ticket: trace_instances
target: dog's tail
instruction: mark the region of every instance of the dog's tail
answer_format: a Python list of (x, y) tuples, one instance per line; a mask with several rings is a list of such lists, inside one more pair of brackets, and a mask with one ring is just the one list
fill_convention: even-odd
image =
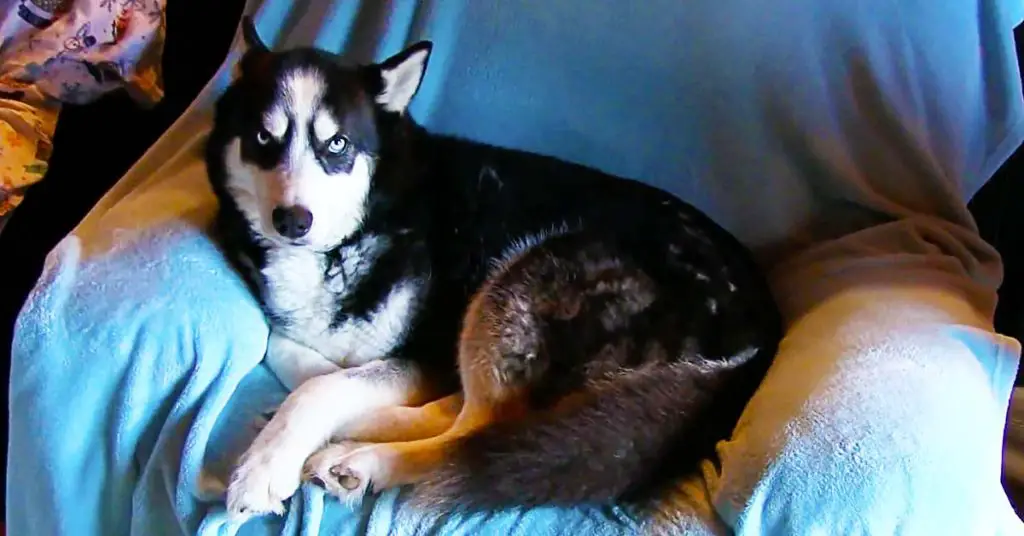
[(592, 383), (553, 412), (529, 416), (525, 420), (497, 423), (457, 440), (447, 453), (446, 462), (428, 480), (414, 487), (413, 498), (419, 505), (438, 511), (463, 510), (485, 511), (514, 507), (610, 503), (644, 493), (665, 477), (666, 465), (684, 460), (693, 464), (712, 451), (716, 441), (729, 435), (756, 384), (749, 379), (760, 376), (756, 372), (733, 374), (760, 351), (750, 353), (721, 362), (658, 364), (626, 372), (599, 383)]

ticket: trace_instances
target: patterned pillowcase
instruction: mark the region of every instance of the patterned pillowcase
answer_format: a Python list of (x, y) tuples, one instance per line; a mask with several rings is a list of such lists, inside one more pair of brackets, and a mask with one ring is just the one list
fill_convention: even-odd
[(0, 13), (0, 229), (14, 207), (19, 204), (27, 188), (45, 175), (58, 114), (62, 103), (85, 104), (117, 88), (125, 88), (139, 104), (154, 105), (163, 95), (160, 67), (165, 29), (165, 0), (14, 0), (0, 3), (8, 8), (6, 13)]

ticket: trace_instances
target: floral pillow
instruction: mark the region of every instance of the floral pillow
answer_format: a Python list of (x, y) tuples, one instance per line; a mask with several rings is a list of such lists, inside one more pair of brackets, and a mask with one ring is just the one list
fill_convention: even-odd
[(85, 104), (117, 88), (125, 88), (139, 104), (154, 105), (163, 96), (160, 63), (163, 49), (165, 0), (0, 0), (0, 230), (12, 210), (20, 203), (28, 187), (42, 178), (46, 171), (51, 149), (51, 140), (62, 103)]

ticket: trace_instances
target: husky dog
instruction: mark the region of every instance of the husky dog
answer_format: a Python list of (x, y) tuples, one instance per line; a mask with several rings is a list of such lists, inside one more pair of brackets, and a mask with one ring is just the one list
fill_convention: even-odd
[(265, 360), (291, 392), (237, 463), (226, 492), (229, 515), (236, 519), (277, 511), (306, 479), (349, 501), (368, 492), (411, 483), (418, 503), (433, 508), (499, 509), (507, 507), (628, 501), (654, 491), (660, 478), (689, 469), (729, 433), (766, 370), (781, 336), (781, 319), (760, 271), (740, 242), (692, 206), (650, 186), (549, 157), (428, 133), (407, 112), (426, 71), (432, 45), (423, 41), (378, 64), (354, 65), (312, 47), (270, 52), (248, 18), (242, 24), (247, 47), (237, 76), (217, 104), (206, 155), (210, 181), (220, 203), (217, 231), (224, 248), (257, 294), (272, 327)]

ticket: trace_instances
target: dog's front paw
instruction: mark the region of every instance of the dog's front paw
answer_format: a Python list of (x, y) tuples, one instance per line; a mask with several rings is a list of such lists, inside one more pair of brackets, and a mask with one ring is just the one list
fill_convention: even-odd
[(226, 505), (229, 518), (236, 522), (243, 522), (249, 518), (271, 513), (280, 515), (284, 513), (284, 501), (291, 497), (299, 487), (301, 472), (301, 458), (296, 462), (288, 452), (270, 448), (260, 448), (254, 447), (242, 457), (238, 466), (233, 473), (227, 491)]
[(378, 491), (390, 487), (390, 477), (393, 458), (391, 449), (386, 445), (363, 444), (352, 442), (344, 442), (326, 447), (309, 458), (306, 465), (306, 476), (312, 482), (324, 488), (327, 492), (350, 505), (359, 501), (367, 491)]

